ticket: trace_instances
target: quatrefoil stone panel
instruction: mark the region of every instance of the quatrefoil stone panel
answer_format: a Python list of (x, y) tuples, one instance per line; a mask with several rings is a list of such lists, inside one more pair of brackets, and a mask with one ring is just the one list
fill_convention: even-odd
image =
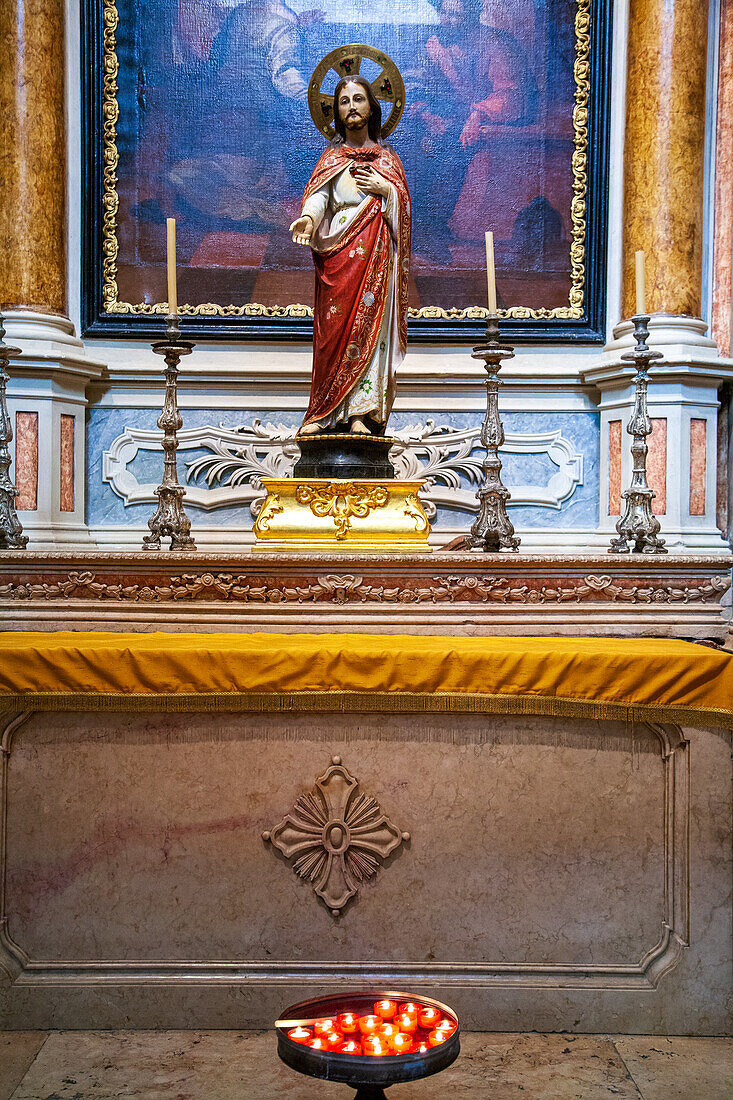
[(378, 802), (361, 791), (359, 782), (341, 763), (340, 757), (333, 757), (330, 767), (316, 779), (313, 790), (297, 799), (291, 811), (271, 830), (262, 833), (263, 840), (272, 843), (290, 863), (293, 870), (298, 876), (312, 883), (314, 892), (337, 917), (363, 883), (375, 875), (383, 861), (411, 835), (396, 827), (383, 813)]

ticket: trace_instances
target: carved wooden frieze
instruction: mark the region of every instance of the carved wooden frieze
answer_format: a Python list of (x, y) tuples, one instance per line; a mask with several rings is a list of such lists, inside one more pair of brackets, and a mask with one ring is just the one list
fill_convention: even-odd
[(317, 778), (313, 790), (297, 799), (291, 811), (271, 830), (263, 832), (262, 837), (282, 853), (298, 876), (312, 883), (314, 892), (337, 917), (363, 883), (376, 874), (382, 862), (409, 837), (409, 833), (400, 831), (382, 812), (378, 802), (361, 791), (359, 783), (341, 763), (341, 758), (336, 756), (327, 770)]
[(467, 573), (435, 575), (391, 572), (382, 582), (357, 574), (306, 573), (310, 561), (305, 559), (301, 578), (288, 584), (273, 574), (195, 571), (182, 574), (169, 574), (156, 583), (141, 583), (140, 570), (116, 569), (114, 578), (93, 571), (63, 570), (50, 579), (38, 579), (18, 569), (16, 576), (0, 574), (0, 598), (14, 601), (95, 599), (100, 601), (153, 602), (235, 601), (244, 603), (409, 604), (417, 603), (528, 604), (580, 603), (665, 604), (716, 603), (731, 584), (729, 573), (701, 578), (670, 575), (668, 579), (602, 574), (582, 574), (580, 567), (575, 576), (559, 575), (547, 584), (547, 577), (528, 572), (522, 581), (499, 575)]

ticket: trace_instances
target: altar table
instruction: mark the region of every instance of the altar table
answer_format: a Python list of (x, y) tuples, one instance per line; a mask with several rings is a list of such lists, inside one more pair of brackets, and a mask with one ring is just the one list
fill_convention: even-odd
[(264, 1027), (289, 1003), (343, 986), (422, 991), (455, 1006), (467, 1027), (477, 1029), (723, 1034), (730, 1029), (731, 917), (731, 798), (730, 731), (733, 727), (733, 655), (713, 647), (667, 639), (358, 635), (60, 632), (0, 634), (0, 731), (3, 766), (0, 853), (0, 1028)]

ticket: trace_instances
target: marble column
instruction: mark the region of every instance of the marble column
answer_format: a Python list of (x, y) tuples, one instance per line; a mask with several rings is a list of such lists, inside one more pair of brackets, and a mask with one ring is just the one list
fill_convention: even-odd
[(0, 6), (0, 40), (3, 50), (3, 62), (0, 68), (0, 126), (3, 132), (3, 154), (0, 160), (0, 243), (4, 261), (0, 268), (0, 308), (5, 313), (23, 310), (62, 316), (66, 314), (66, 161), (64, 59), (64, 0), (5, 0)]
[(105, 365), (88, 357), (68, 315), (66, 250), (67, 246), (67, 179), (65, 57), (65, 0), (1, 0), (0, 5), (0, 42), (4, 54), (0, 68), (0, 126), (3, 135), (0, 169), (0, 309), (5, 315), (8, 343), (20, 347), (21, 355), (11, 361), (7, 398), (14, 431), (12, 475), (19, 489), (17, 506), (31, 549), (89, 541), (85, 520), (87, 384), (103, 375)]
[(622, 317), (629, 318), (634, 312), (634, 251), (644, 249), (647, 267), (647, 312), (699, 317), (701, 306), (704, 156), (706, 117), (706, 82), (708, 19), (708, 0), (631, 0), (629, 18), (624, 185)]

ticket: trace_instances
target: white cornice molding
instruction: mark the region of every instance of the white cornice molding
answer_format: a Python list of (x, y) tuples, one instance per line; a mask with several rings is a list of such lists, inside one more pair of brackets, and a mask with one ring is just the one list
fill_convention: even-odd
[(7, 344), (20, 349), (21, 355), (12, 357), (9, 368), (11, 378), (19, 376), (53, 378), (63, 375), (69, 376), (84, 385), (92, 381), (98, 381), (106, 376), (107, 366), (105, 361), (88, 356), (84, 343), (75, 336), (73, 323), (63, 315), (45, 314), (33, 311), (7, 311), (4, 317)]

